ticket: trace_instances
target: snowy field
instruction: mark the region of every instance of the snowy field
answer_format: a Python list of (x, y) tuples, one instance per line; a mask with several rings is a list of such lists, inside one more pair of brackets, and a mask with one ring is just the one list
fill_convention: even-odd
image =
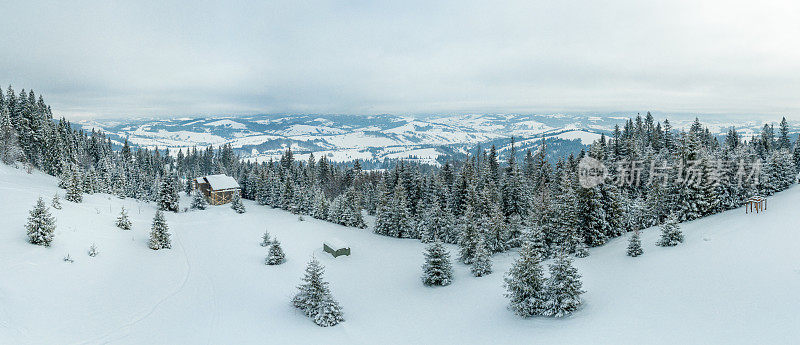
[[(29, 212), (40, 195), (48, 202), (57, 191), (57, 179), (35, 172), (31, 175), (0, 164), (0, 344), (452, 344), (595, 344), (684, 344), (800, 344), (800, 249), (800, 227), (797, 222), (800, 186), (769, 198), (769, 208), (764, 214), (748, 215), (742, 208), (681, 225), (687, 241), (675, 248), (655, 247), (659, 229), (646, 229), (642, 235), (645, 254), (637, 259), (625, 256), (626, 238), (619, 238), (591, 251), (591, 257), (575, 260), (587, 291), (582, 309), (565, 319), (538, 317), (524, 320), (506, 309), (502, 277), (516, 256), (515, 252), (493, 256), (495, 273), (481, 278), (471, 277), (468, 266), (455, 264), (455, 282), (448, 287), (426, 288), (420, 282), (423, 245), (417, 241), (382, 237), (365, 230), (348, 228), (309, 218), (300, 223), (295, 215), (245, 201), (248, 212), (241, 215), (224, 206), (166, 216), (172, 235), (173, 250), (152, 251), (146, 246), (155, 206), (98, 194), (85, 196), (81, 205), (62, 200), (63, 210), (51, 210), (58, 223), (52, 248), (28, 245), (24, 227)], [(324, 263), (333, 293), (344, 308), (346, 322), (334, 327), (321, 328), (291, 306), (290, 299), (312, 254)], [(280, 240), (289, 260), (281, 266), (264, 266), (265, 248), (258, 245), (265, 227)], [(352, 256), (333, 258), (321, 250), (323, 240), (335, 236), (351, 244)], [(134, 228), (123, 232), (113, 225), (122, 205), (128, 208)], [(85, 254), (93, 242), (101, 252), (96, 258)], [(75, 263), (61, 261), (68, 252)]]

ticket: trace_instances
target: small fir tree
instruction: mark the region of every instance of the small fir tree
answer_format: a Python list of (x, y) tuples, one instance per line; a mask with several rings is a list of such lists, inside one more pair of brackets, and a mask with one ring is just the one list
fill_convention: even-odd
[(485, 243), (485, 240), (481, 237), (478, 241), (476, 245), (475, 252), (475, 258), (471, 268), (471, 272), (475, 277), (479, 277), (490, 274), (492, 272), (492, 268), (491, 255)]
[(201, 210), (205, 210), (207, 207), (207, 202), (205, 198), (201, 193), (196, 191), (193, 194), (192, 202), (190, 206), (193, 209)]
[(285, 262), (285, 255), (280, 245), (280, 242), (276, 239), (274, 239), (269, 249), (269, 251), (265, 261), (266, 265), (279, 265)]
[(627, 255), (633, 257), (639, 256), (643, 254), (643, 250), (641, 244), (640, 234), (638, 230), (635, 230), (631, 236), (627, 249)]
[(99, 251), (95, 243), (92, 243), (87, 253), (90, 257), (96, 257), (99, 253)]
[(231, 204), (231, 208), (237, 213), (241, 214), (246, 212), (245, 206), (244, 205), (239, 194), (239, 193), (234, 192), (234, 193)]
[(582, 286), (581, 277), (576, 268), (572, 267), (572, 259), (565, 252), (561, 252), (555, 259), (554, 263), (549, 266), (550, 276), (546, 283), (546, 300), (544, 304), (542, 314), (547, 316), (562, 317), (568, 315), (576, 310), (581, 305), (582, 301), (580, 295), (585, 292), (581, 290)]
[(37, 245), (50, 246), (53, 240), (55, 228), (55, 220), (50, 213), (42, 198), (40, 197), (37, 202), (36, 206), (30, 211), (28, 221), (26, 225), (27, 233), (30, 243)]
[(658, 246), (668, 247), (671, 246), (675, 246), (679, 243), (683, 242), (684, 238), (677, 221), (677, 217), (673, 214), (672, 214), (665, 223), (661, 225), (662, 234), (660, 239), (657, 243)]
[(130, 219), (129, 221), (128, 215), (126, 210), (123, 206), (121, 209), (120, 215), (117, 217), (115, 225), (119, 228), (125, 230), (130, 230), (132, 225)]
[(273, 243), (272, 241), (269, 233), (268, 230), (265, 230), (264, 234), (262, 236), (262, 241), (260, 245), (263, 247), (267, 247), (271, 245)]
[(55, 209), (59, 210), (63, 208), (62, 207), (58, 193), (55, 193), (51, 203), (51, 206)]
[(150, 239), (148, 244), (151, 249), (155, 250), (166, 249), (170, 249), (171, 247), (170, 235), (168, 231), (168, 226), (165, 221), (163, 212), (160, 210), (158, 210), (155, 215), (152, 226), (150, 235)]
[(323, 281), (324, 268), (317, 259), (312, 257), (306, 269), (302, 284), (298, 286), (298, 293), (293, 297), (292, 302), (294, 306), (302, 311), (318, 325), (323, 327), (332, 326), (344, 321), (343, 314), (339, 305), (333, 298), (328, 287), (328, 282)]
[(427, 246), (425, 254), (425, 262), (422, 267), (423, 271), (422, 281), (425, 286), (444, 286), (449, 285), (452, 281), (453, 276), (452, 269), (452, 265), (449, 253), (440, 241), (434, 239), (434, 242)]
[(529, 317), (535, 315), (539, 315), (543, 312), (545, 298), (544, 291), (544, 282), (543, 271), (540, 264), (540, 257), (536, 253), (530, 243), (525, 243), (521, 249), (520, 256), (514, 263), (505, 277), (505, 287), (508, 292), (504, 295), (510, 299), (510, 309), (522, 317)]

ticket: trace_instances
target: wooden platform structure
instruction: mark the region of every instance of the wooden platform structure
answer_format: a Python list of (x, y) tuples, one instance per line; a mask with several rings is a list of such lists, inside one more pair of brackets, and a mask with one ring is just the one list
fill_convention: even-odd
[(759, 196), (753, 196), (746, 201), (745, 206), (746, 213), (754, 213), (752, 212), (758, 213), (766, 210), (767, 206), (766, 198)]
[(193, 189), (198, 192), (202, 193), (210, 204), (215, 205), (221, 205), (232, 201), (234, 195), (240, 193), (241, 189), (237, 181), (233, 178), (229, 176), (221, 174), (198, 177), (193, 180)]

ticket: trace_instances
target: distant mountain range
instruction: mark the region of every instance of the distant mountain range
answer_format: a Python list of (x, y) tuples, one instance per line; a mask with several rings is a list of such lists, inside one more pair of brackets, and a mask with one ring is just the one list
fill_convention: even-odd
[[(243, 158), (261, 161), (278, 158), (288, 147), (292, 149), (298, 159), (303, 159), (313, 152), (317, 158), (324, 154), (333, 162), (349, 162), (359, 158), (368, 167), (379, 167), (383, 162), (401, 159), (439, 166), (448, 159), (463, 157), (480, 145), (485, 148), (495, 144), (502, 155), (510, 148), (510, 137), (515, 137), (520, 153), (529, 148), (537, 148), (545, 137), (553, 157), (576, 153), (604, 134), (610, 135), (617, 124), (622, 126), (629, 116), (613, 114), (581, 115), (554, 114), (544, 115), (495, 114), (407, 117), (392, 115), (265, 115), (234, 117), (208, 117), (164, 119), (100, 120), (85, 120), (74, 124), (88, 131), (94, 130), (106, 133), (116, 145), (126, 140), (134, 147), (180, 148), (231, 145)], [(704, 118), (703, 122), (714, 134), (723, 135), (731, 125), (746, 137), (760, 132), (762, 121), (712, 119)], [(684, 117), (683, 119), (670, 119), (674, 129), (688, 128), (692, 120)]]

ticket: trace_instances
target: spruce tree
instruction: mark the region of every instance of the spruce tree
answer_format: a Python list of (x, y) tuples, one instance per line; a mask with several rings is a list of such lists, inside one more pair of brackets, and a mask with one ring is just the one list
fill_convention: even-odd
[(479, 238), (475, 250), (475, 258), (471, 268), (471, 272), (475, 277), (479, 277), (490, 274), (492, 271), (492, 266), (491, 255), (488, 249), (485, 244), (484, 238)]
[(640, 234), (638, 230), (635, 230), (631, 236), (627, 249), (627, 255), (633, 257), (639, 256), (643, 254), (643, 250), (641, 246)]
[(673, 213), (661, 227), (662, 232), (660, 240), (657, 243), (658, 246), (668, 247), (671, 246), (676, 246), (678, 243), (683, 242), (684, 238), (677, 221), (677, 218)]
[(130, 230), (132, 225), (131, 221), (129, 220), (128, 215), (126, 209), (122, 206), (120, 214), (116, 220), (116, 221), (115, 225), (119, 228), (125, 230)]
[(68, 180), (66, 182), (66, 189), (67, 189), (65, 197), (66, 200), (71, 202), (78, 203), (82, 203), (82, 195), (81, 184), (76, 171), (73, 169), (68, 176)]
[(280, 245), (280, 243), (277, 239), (273, 239), (267, 256), (265, 261), (266, 265), (279, 265), (285, 262), (285, 255)]
[(0, 161), (6, 164), (11, 164), (23, 158), (24, 154), (21, 147), (20, 147), (17, 133), (12, 124), (10, 118), (8, 111), (5, 106), (0, 105)]
[(231, 208), (237, 213), (241, 214), (246, 212), (245, 206), (244, 205), (239, 194), (239, 193), (234, 192), (233, 198), (231, 204)]
[(264, 234), (262, 236), (262, 241), (260, 245), (263, 247), (267, 247), (271, 245), (273, 243), (269, 233), (268, 230), (265, 230)]
[(176, 178), (172, 175), (168, 176), (163, 176), (159, 189), (158, 202), (159, 210), (166, 211), (178, 212), (179, 208), (179, 201), (178, 190), (176, 187)]
[(545, 293), (546, 299), (544, 303), (542, 314), (547, 316), (562, 317), (568, 315), (576, 310), (581, 305), (582, 301), (580, 295), (585, 292), (581, 290), (582, 286), (581, 277), (576, 268), (572, 267), (572, 259), (565, 252), (561, 252), (555, 259), (555, 261), (549, 266), (550, 276), (547, 280), (545, 287)]
[(49, 247), (53, 240), (55, 228), (55, 220), (50, 213), (42, 198), (40, 197), (37, 202), (36, 206), (30, 211), (28, 220), (26, 227), (29, 242), (36, 245), (41, 245)]
[(58, 193), (55, 193), (51, 203), (51, 207), (58, 210), (62, 209), (62, 207)]
[(200, 191), (195, 191), (193, 194), (192, 202), (190, 206), (193, 209), (201, 210), (205, 210), (207, 206), (207, 202), (205, 198)]
[(302, 284), (298, 286), (298, 293), (293, 297), (292, 302), (294, 306), (302, 311), (318, 325), (323, 327), (332, 326), (344, 321), (343, 315), (339, 304), (334, 300), (328, 287), (328, 282), (323, 281), (324, 268), (317, 259), (312, 257), (306, 268)]
[(460, 232), (459, 243), (460, 250), (459, 253), (459, 260), (465, 264), (472, 264), (475, 258), (475, 248), (479, 240), (484, 235), (482, 235), (478, 226), (475, 213), (470, 205), (468, 206), (462, 217), (461, 228)]
[(163, 212), (161, 210), (157, 210), (152, 225), (149, 242), (148, 243), (149, 248), (154, 250), (167, 249), (171, 248), (170, 235), (168, 231), (168, 226), (165, 221)]
[(525, 243), (521, 249), (520, 256), (514, 263), (504, 279), (507, 292), (505, 296), (510, 299), (510, 309), (522, 317), (528, 317), (541, 314), (543, 310), (545, 300), (543, 271), (540, 265), (540, 258), (529, 243)]
[(425, 262), (422, 267), (423, 271), (422, 281), (425, 286), (445, 286), (450, 284), (453, 278), (452, 267), (449, 253), (440, 241), (436, 240), (427, 246), (425, 254)]

